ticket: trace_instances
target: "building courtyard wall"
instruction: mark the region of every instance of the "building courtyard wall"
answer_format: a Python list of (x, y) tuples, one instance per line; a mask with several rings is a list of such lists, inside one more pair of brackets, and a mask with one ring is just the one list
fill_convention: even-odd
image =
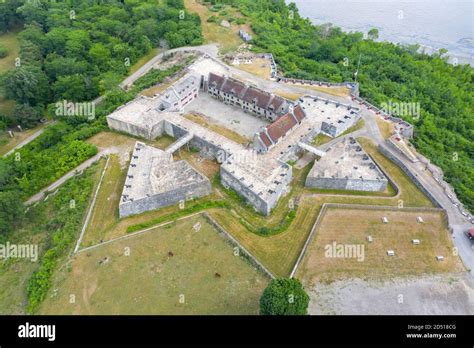
[(172, 205), (179, 204), (180, 201), (184, 200), (184, 201), (204, 196), (210, 194), (212, 189), (209, 179), (201, 182), (177, 188), (171, 191), (146, 197), (132, 201), (129, 201), (119, 204), (119, 213), (121, 218), (131, 215), (139, 214), (148, 211), (153, 210)]

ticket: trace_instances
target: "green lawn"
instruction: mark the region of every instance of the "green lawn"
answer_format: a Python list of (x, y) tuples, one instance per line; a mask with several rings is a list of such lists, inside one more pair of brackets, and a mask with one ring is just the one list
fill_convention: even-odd
[(320, 133), (313, 139), (312, 144), (316, 146), (320, 146), (324, 144), (329, 142), (329, 141), (333, 140), (333, 138), (329, 136), (322, 133)]
[(19, 54), (19, 42), (17, 38), (17, 33), (18, 35), (19, 30), (16, 30), (0, 35), (0, 44), (5, 47), (9, 51), (6, 57), (0, 59), (0, 73), (4, 72), (14, 67), (15, 62), (15, 58), (17, 58)]
[(120, 164), (120, 158), (116, 155), (110, 155), (109, 163), (105, 171), (92, 213), (86, 232), (82, 241), (82, 246), (89, 246), (105, 238), (105, 231), (116, 223), (119, 218), (118, 213), (118, 206), (120, 201), (122, 188), (125, 182), (128, 167), (128, 163)]

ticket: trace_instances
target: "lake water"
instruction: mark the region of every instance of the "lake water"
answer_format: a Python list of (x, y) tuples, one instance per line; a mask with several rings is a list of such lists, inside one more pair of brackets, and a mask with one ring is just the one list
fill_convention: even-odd
[(332, 23), (346, 31), (358, 31), (366, 33), (372, 28), (377, 28), (379, 32), (379, 40), (385, 40), (398, 43), (419, 44), (428, 52), (442, 48), (446, 48), (449, 52), (451, 63), (455, 57), (460, 64), (467, 63), (473, 65), (474, 61), (474, 0), (405, 0), (401, 1), (387, 0), (292, 0), (297, 6), (301, 16), (310, 18), (314, 24)]

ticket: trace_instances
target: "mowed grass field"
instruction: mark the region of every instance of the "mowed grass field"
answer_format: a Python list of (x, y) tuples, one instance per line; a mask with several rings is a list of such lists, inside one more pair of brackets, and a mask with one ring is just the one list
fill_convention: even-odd
[(82, 242), (82, 246), (89, 246), (96, 243), (101, 240), (105, 239), (105, 234), (107, 230), (114, 225), (119, 218), (118, 213), (118, 206), (120, 202), (121, 194), (125, 180), (128, 166), (128, 162), (124, 162), (120, 160), (119, 156), (115, 155), (110, 155), (109, 161), (102, 180), (97, 196), (94, 208)]
[(332, 87), (318, 86), (312, 85), (314, 86), (308, 85), (304, 85), (296, 83), (293, 85), (298, 86), (300, 86), (304, 88), (317, 91), (336, 96), (345, 97), (351, 96), (350, 95), (350, 90), (346, 87)]
[[(428, 212), (371, 210), (328, 208), (318, 229), (308, 248), (297, 272), (297, 276), (307, 286), (311, 286), (316, 282), (330, 282), (341, 279), (354, 278), (382, 280), (400, 276), (406, 276), (453, 272), (459, 272), (464, 270), (459, 257), (454, 255), (452, 243), (441, 212)], [(327, 256), (325, 246), (334, 244), (359, 245), (363, 246), (363, 258), (349, 257), (338, 258)], [(420, 245), (412, 245), (412, 239), (420, 239)], [(394, 250), (396, 256), (387, 256), (387, 250)], [(445, 261), (436, 261), (437, 254), (445, 257)], [(418, 223), (416, 219), (420, 215), (423, 219), (424, 223)], [(385, 225), (382, 221), (382, 217), (387, 217), (389, 222)], [(370, 244), (366, 239), (370, 235), (374, 239)]]
[[(41, 307), (40, 314), (218, 314), (258, 314), (260, 296), (269, 281), (268, 277), (242, 256), (235, 256), (234, 246), (202, 217), (196, 216), (166, 226), (160, 227), (77, 254), (68, 266), (64, 267), (56, 276), (51, 292)], [(200, 223), (201, 227), (197, 232), (193, 227), (196, 223)], [(70, 303), (71, 296), (75, 296), (75, 303)]]
[(271, 71), (270, 60), (263, 58), (254, 58), (251, 64), (241, 64), (235, 67), (253, 74), (255, 75), (269, 80), (271, 77)]

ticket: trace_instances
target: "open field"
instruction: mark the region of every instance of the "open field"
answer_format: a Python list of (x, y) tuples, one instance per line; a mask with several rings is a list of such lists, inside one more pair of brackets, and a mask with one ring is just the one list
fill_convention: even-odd
[(179, 150), (172, 155), (175, 161), (181, 160), (185, 160), (196, 169), (201, 173), (205, 175), (212, 181), (219, 172), (220, 170), (220, 166), (217, 161), (204, 158), (200, 156), (198, 152), (184, 151)]
[(129, 75), (130, 73), (130, 75), (134, 73), (138, 70), (150, 60), (158, 54), (160, 50), (159, 48), (152, 48), (149, 53), (142, 57), (134, 64), (130, 67)]
[[(25, 307), (27, 300), (26, 289), (26, 285), (29, 279), (38, 266), (38, 262), (33, 262), (28, 259), (18, 259), (0, 260), (0, 315), (13, 315), (26, 314)], [(37, 244), (40, 252), (42, 252), (48, 236), (47, 231), (41, 230), (39, 232), (37, 226), (29, 225), (16, 230), (14, 238), (9, 238), (9, 243), (28, 244)]]
[[(297, 276), (306, 286), (311, 287), (317, 282), (331, 282), (337, 280), (350, 278), (371, 279), (389, 279), (393, 277), (439, 273), (460, 272), (464, 270), (459, 257), (453, 255), (453, 248), (442, 212), (419, 212), (395, 210), (391, 211), (384, 210), (337, 208), (332, 208), (327, 209), (322, 221), (313, 239), (308, 248), (297, 272)], [(333, 243), (344, 245), (359, 245), (364, 248), (361, 254), (343, 257), (330, 257), (326, 255), (327, 245), (333, 247)], [(395, 250), (395, 256), (389, 257), (386, 250)], [(436, 260), (437, 255), (445, 256), (445, 260), (441, 262)], [(412, 245), (413, 238), (421, 241), (419, 245)], [(423, 219), (424, 223), (418, 223), (416, 219), (420, 215)], [(385, 225), (382, 221), (382, 217), (387, 217), (389, 222)], [(373, 237), (373, 242), (369, 243), (366, 239), (369, 235)]]
[(103, 131), (87, 139), (86, 142), (94, 145), (100, 150), (109, 148), (114, 147), (123, 151), (124, 152), (131, 151), (137, 139), (130, 136), (110, 131)]
[[(220, 25), (220, 22), (225, 19), (233, 18), (235, 19), (243, 16), (235, 9), (229, 6), (225, 6), (224, 9), (219, 12), (210, 11), (209, 7), (196, 0), (185, 0), (185, 7), (192, 13), (196, 13), (200, 16), (203, 36), (206, 43), (218, 43), (220, 53), (224, 54), (231, 51), (235, 51), (244, 41), (238, 36), (239, 29), (243, 29), (252, 34), (253, 34), (248, 24), (237, 25), (235, 22), (232, 22), (229, 29)], [(218, 17), (217, 23), (207, 21), (210, 16), (214, 16)]]
[(295, 93), (289, 92), (282, 90), (277, 90), (274, 94), (292, 101), (295, 101), (305, 95), (305, 93)]
[(271, 77), (271, 71), (270, 62), (268, 59), (260, 58), (254, 58), (251, 64), (245, 64), (233, 65), (237, 68), (253, 74), (257, 76), (261, 77), (265, 79), (270, 79)]
[(395, 187), (388, 181), (387, 188), (383, 191), (363, 191), (351, 190), (333, 189), (311, 188), (306, 188), (307, 192), (316, 193), (330, 195), (351, 195), (355, 196), (378, 197), (394, 197), (397, 193)]
[[(58, 289), (56, 294), (52, 291), (39, 311), (42, 314), (258, 314), (258, 299), (269, 281), (268, 277), (258, 270), (246, 259), (241, 256), (235, 256), (233, 246), (202, 217), (193, 217), (137, 235), (77, 254), (68, 266), (56, 276), (53, 289)], [(202, 227), (196, 232), (193, 228), (198, 221)], [(71, 294), (75, 295), (75, 303), (69, 303)], [(184, 303), (180, 303), (180, 299), (184, 299)]]
[(153, 140), (149, 140), (142, 138), (134, 137), (115, 132), (109, 131), (103, 131), (86, 140), (87, 142), (97, 146), (99, 150), (105, 150), (103, 149), (113, 148), (117, 150), (121, 153), (126, 157), (125, 153), (130, 153), (133, 149), (134, 146), (137, 141), (143, 142), (151, 146), (158, 147), (156, 148), (164, 149), (173, 143), (175, 139), (166, 135), (160, 137)]
[(176, 139), (165, 134), (151, 141), (148, 140), (144, 142), (147, 143), (145, 144), (161, 149), (161, 150), (165, 150), (165, 149), (176, 141)]
[(341, 137), (354, 132), (361, 129), (365, 127), (365, 123), (364, 119), (361, 118), (355, 125), (349, 128), (337, 137)]
[(309, 90), (313, 90), (317, 91), (331, 95), (342, 97), (346, 97), (350, 96), (350, 91), (348, 88), (344, 87), (331, 87), (319, 86), (303, 84), (296, 83), (294, 84), (289, 84), (301, 87), (302, 87)]
[[(0, 259), (0, 314), (26, 314), (26, 308), (28, 301), (26, 289), (27, 283), (33, 272), (37, 270), (40, 265), (42, 257), (46, 249), (51, 248), (51, 241), (59, 225), (52, 232), (51, 223), (63, 213), (63, 217), (59, 219), (62, 222), (64, 218), (64, 205), (69, 206), (69, 202), (71, 198), (71, 193), (70, 188), (77, 193), (77, 187), (74, 187), (76, 180), (83, 180), (85, 175), (91, 178), (93, 182), (97, 183), (104, 165), (105, 161), (101, 160), (96, 164), (86, 170), (85, 174), (68, 180), (55, 194), (51, 194), (49, 199), (31, 207), (15, 228), (15, 232), (3, 237), (12, 244), (29, 244), (38, 245), (38, 259), (34, 262), (26, 258), (19, 258), (4, 260)], [(87, 187), (82, 186), (81, 189), (87, 196), (92, 190), (92, 185)], [(0, 243), (5, 243), (5, 239), (1, 239)], [(77, 233), (79, 236), (79, 229), (74, 229)], [(63, 211), (58, 213), (58, 208)]]
[(403, 170), (382, 154), (378, 150), (374, 143), (365, 138), (358, 138), (357, 140), (365, 150), (389, 176), (398, 186), (400, 190), (399, 198), (402, 202), (403, 206), (432, 207), (434, 206), (427, 196), (422, 192)]
[(116, 155), (110, 155), (109, 163), (105, 171), (103, 179), (98, 193), (93, 211), (83, 239), (82, 244), (86, 246), (91, 245), (93, 241), (102, 240), (105, 238), (104, 233), (109, 228), (119, 219), (118, 212), (118, 207), (121, 196), (121, 191), (125, 182), (128, 166), (128, 162), (122, 160)]
[(147, 89), (141, 90), (140, 94), (148, 97), (152, 97), (163, 92), (177, 81), (180, 77), (176, 77), (178, 78), (170, 79), (170, 80), (151, 87)]

